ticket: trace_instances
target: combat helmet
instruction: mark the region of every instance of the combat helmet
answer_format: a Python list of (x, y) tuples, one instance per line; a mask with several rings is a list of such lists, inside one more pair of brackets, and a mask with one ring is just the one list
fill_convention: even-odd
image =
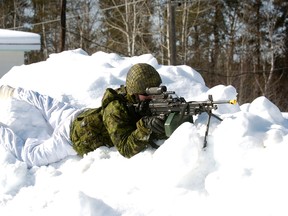
[(130, 69), (127, 74), (126, 81), (126, 85), (127, 93), (131, 95), (136, 94), (141, 94), (145, 93), (146, 88), (153, 87), (158, 87), (162, 82), (161, 78), (159, 74), (155, 69), (155, 68), (150, 65), (146, 63), (139, 63), (134, 65), (133, 65)]

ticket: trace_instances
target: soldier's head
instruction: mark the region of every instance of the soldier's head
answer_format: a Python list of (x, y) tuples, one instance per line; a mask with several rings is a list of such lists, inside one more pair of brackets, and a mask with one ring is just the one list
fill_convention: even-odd
[(130, 95), (141, 95), (145, 94), (146, 89), (152, 87), (159, 87), (162, 82), (161, 78), (159, 74), (154, 67), (148, 64), (144, 63), (140, 63), (133, 65), (128, 72), (126, 79), (126, 85), (127, 93)]

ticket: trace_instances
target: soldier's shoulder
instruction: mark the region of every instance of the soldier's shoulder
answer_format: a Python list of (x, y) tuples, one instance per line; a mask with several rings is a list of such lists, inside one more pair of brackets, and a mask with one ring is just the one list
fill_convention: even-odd
[(102, 107), (104, 108), (108, 106), (108, 104), (109, 104), (114, 101), (120, 101), (121, 103), (126, 101), (125, 96), (125, 95), (118, 92), (118, 91), (111, 88), (107, 88), (102, 99)]

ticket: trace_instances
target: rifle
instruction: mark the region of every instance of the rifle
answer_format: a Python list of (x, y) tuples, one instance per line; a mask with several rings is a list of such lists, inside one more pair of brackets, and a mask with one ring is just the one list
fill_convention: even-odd
[(203, 149), (207, 147), (207, 138), (209, 130), (211, 115), (220, 121), (223, 119), (212, 113), (212, 109), (216, 110), (218, 104), (236, 104), (238, 100), (231, 100), (213, 101), (212, 95), (209, 95), (207, 101), (191, 101), (187, 102), (183, 97), (178, 97), (174, 91), (167, 91), (167, 86), (161, 86), (159, 87), (146, 88), (146, 94), (151, 96), (151, 100), (149, 102), (149, 111), (150, 115), (155, 116), (161, 116), (165, 121), (164, 127), (166, 136), (170, 137), (173, 132), (184, 122), (189, 122), (193, 123), (193, 115), (198, 115), (204, 112), (208, 113), (208, 120), (205, 133)]

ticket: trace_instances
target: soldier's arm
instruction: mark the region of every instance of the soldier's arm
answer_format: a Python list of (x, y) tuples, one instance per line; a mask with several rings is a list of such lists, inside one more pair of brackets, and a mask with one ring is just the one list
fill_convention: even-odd
[(105, 126), (114, 145), (121, 154), (125, 157), (129, 158), (142, 151), (148, 147), (151, 130), (144, 127), (142, 120), (140, 120), (135, 124), (134, 120), (129, 115), (127, 108), (123, 105), (117, 100), (110, 103), (103, 111), (103, 121)]

